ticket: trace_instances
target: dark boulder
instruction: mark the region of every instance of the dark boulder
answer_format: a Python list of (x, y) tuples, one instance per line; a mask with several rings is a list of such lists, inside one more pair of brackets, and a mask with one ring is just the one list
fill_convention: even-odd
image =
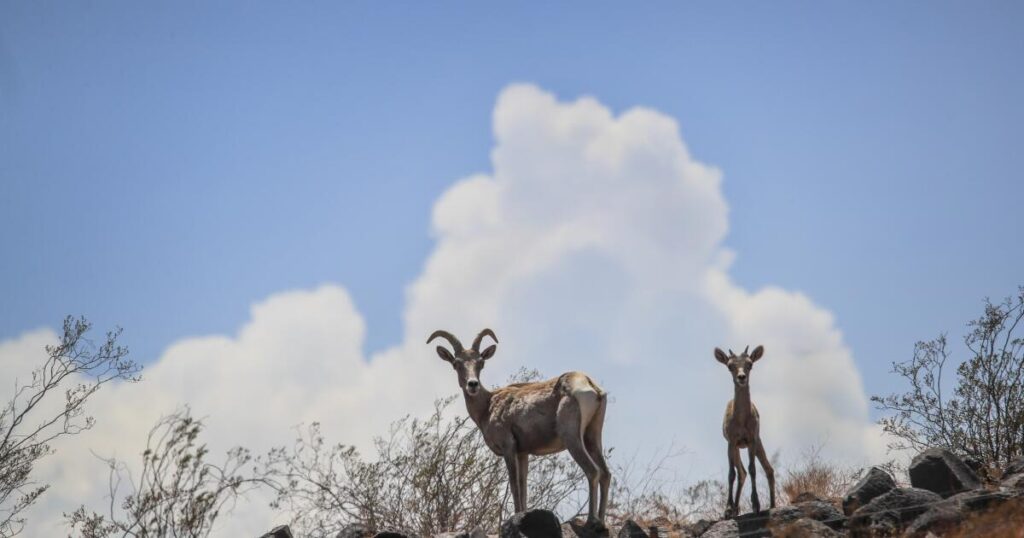
[(850, 515), (873, 499), (895, 488), (896, 484), (892, 476), (887, 472), (877, 467), (872, 467), (864, 475), (846, 494), (842, 503), (844, 514)]
[[(607, 526), (600, 522), (582, 523), (576, 520), (572, 520), (568, 522), (573, 533), (580, 538), (608, 538), (610, 535), (610, 531)], [(563, 535), (565, 534), (563, 530)]]
[(563, 536), (561, 525), (557, 517), (552, 511), (536, 509), (515, 514), (502, 523), (499, 534), (500, 538), (559, 538)]
[(932, 448), (921, 453), (912, 460), (909, 470), (910, 479), (913, 487), (931, 491), (946, 497), (965, 491), (976, 489), (982, 485), (977, 475), (958, 457), (949, 450), (941, 448)]
[(768, 529), (771, 513), (766, 510), (756, 513), (752, 512), (740, 515), (733, 519), (737, 524), (740, 535), (746, 538), (766, 537), (772, 535)]
[(617, 534), (618, 538), (649, 538), (649, 535), (639, 524), (632, 520), (627, 520), (622, 526)]
[(943, 501), (940, 495), (927, 490), (916, 488), (895, 488), (886, 493), (876, 497), (863, 506), (856, 510), (848, 522), (848, 526), (853, 536), (884, 536), (891, 535), (923, 513)]
[(282, 525), (272, 529), (271, 531), (263, 535), (261, 538), (293, 538), (293, 535), (288, 525)]
[(963, 519), (963, 515), (954, 502), (943, 502), (930, 508), (912, 521), (906, 530), (905, 535), (909, 537), (925, 537), (929, 534), (940, 536), (944, 535), (958, 528)]

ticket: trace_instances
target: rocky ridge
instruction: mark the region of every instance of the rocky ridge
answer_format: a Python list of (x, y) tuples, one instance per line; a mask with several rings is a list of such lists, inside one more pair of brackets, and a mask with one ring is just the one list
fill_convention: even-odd
[[(950, 451), (943, 449), (929, 449), (915, 457), (908, 470), (910, 487), (900, 487), (892, 475), (878, 467), (867, 469), (861, 478), (842, 499), (832, 502), (807, 494), (799, 495), (792, 504), (720, 521), (701, 521), (675, 528), (645, 527), (630, 519), (610, 529), (560, 521), (552, 511), (537, 509), (513, 515), (501, 525), (499, 538), (748, 538), (775, 536), (796, 538), (803, 537), (925, 537), (942, 536), (959, 530), (967, 535), (990, 535), (995, 527), (979, 527), (977, 522), (982, 514), (995, 514), (991, 519), (997, 527), (1009, 514), (1018, 519), (1024, 511), (1024, 458), (1014, 461), (1003, 471), (1001, 482), (985, 486), (973, 468)], [(361, 526), (352, 525), (339, 532), (335, 538), (422, 538), (395, 532), (371, 533)], [(446, 533), (435, 538), (489, 538), (480, 528), (459, 533)], [(296, 538), (286, 526), (276, 528), (260, 538)]]

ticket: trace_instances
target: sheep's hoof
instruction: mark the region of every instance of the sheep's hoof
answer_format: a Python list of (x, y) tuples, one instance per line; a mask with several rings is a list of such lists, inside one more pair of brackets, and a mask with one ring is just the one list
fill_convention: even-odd
[(581, 525), (575, 520), (570, 521), (570, 526), (577, 535), (577, 536), (591, 538), (600, 538), (609, 536), (609, 530), (602, 520), (594, 519), (588, 519)]

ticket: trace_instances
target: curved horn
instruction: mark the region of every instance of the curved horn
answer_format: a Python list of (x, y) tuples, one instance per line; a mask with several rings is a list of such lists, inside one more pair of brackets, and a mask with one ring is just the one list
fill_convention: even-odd
[(479, 352), (479, 348), (482, 341), (484, 337), (489, 335), (497, 344), (499, 342), (494, 333), (491, 329), (485, 328), (477, 335), (473, 342), (472, 347), (473, 351)]
[(460, 354), (464, 349), (460, 341), (455, 336), (448, 332), (443, 330), (437, 330), (431, 334), (427, 341), (427, 345), (439, 336), (448, 340), (456, 354)]

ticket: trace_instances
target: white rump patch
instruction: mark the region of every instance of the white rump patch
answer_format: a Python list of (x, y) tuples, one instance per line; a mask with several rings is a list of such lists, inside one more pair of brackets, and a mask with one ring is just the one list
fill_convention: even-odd
[(580, 427), (581, 434), (583, 433), (598, 409), (600, 402), (600, 398), (599, 389), (590, 382), (585, 376), (580, 375), (570, 377), (568, 381), (571, 389), (571, 393), (579, 405), (581, 422)]

